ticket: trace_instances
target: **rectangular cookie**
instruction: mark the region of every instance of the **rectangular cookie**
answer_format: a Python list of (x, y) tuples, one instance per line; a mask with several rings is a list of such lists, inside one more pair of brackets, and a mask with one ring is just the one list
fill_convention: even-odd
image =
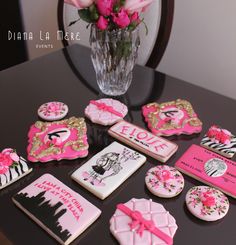
[(44, 174), (28, 186), (19, 192), (12, 198), (14, 203), (40, 226), (60, 243), (66, 245), (70, 243), (86, 229), (100, 216), (101, 212), (100, 210), (77, 193), (49, 174)]
[(116, 142), (114, 142), (108, 146), (94, 156), (83, 165), (80, 167), (71, 175), (72, 179), (79, 183), (82, 186), (99, 198), (103, 200), (108, 196), (116, 189), (129, 177), (139, 168), (143, 165), (146, 160), (146, 157), (137, 152), (126, 147)]
[(236, 163), (215, 153), (196, 145), (192, 145), (181, 157), (176, 163), (175, 166), (176, 168), (185, 174), (190, 176), (200, 181), (209, 185), (217, 188), (228, 195), (236, 199)]
[(201, 141), (201, 145), (206, 148), (219, 154), (228, 158), (232, 158), (235, 155), (236, 151), (236, 137), (233, 135), (227, 130), (214, 125), (208, 131), (204, 136)]
[(156, 136), (144, 129), (132, 124), (125, 121), (121, 121), (116, 124), (109, 129), (108, 132), (111, 136), (142, 152), (162, 162), (166, 162), (177, 150), (178, 148), (177, 144), (173, 143), (172, 142), (158, 136)]

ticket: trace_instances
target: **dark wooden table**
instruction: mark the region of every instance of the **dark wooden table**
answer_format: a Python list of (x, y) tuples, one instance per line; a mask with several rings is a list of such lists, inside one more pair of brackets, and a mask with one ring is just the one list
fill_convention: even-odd
[[(88, 158), (79, 160), (31, 164), (34, 169), (31, 174), (1, 191), (0, 196), (0, 234), (3, 234), (10, 244), (30, 245), (35, 244), (56, 244), (56, 241), (17, 208), (11, 200), (12, 196), (44, 173), (51, 173), (102, 210), (102, 215), (94, 224), (75, 240), (72, 244), (88, 245), (97, 244), (118, 244), (109, 231), (109, 220), (114, 212), (116, 204), (127, 201), (133, 197), (138, 198), (150, 198), (164, 205), (176, 219), (179, 228), (174, 238), (174, 245), (230, 245), (236, 243), (236, 200), (230, 198), (230, 209), (225, 218), (219, 221), (210, 223), (199, 220), (191, 215), (185, 207), (185, 195), (189, 188), (201, 183), (195, 180), (185, 176), (186, 183), (183, 192), (177, 197), (169, 200), (159, 198), (151, 194), (145, 186), (144, 177), (148, 169), (160, 163), (148, 156), (146, 164), (125, 182), (103, 202), (77, 184), (70, 178), (70, 174), (90, 157), (114, 140), (107, 135), (107, 128), (92, 123), (86, 119), (90, 146)], [(55, 100), (64, 101), (69, 107), (69, 116), (84, 116), (84, 109), (90, 100), (102, 97), (98, 90), (89, 54), (89, 49), (76, 45), (4, 71), (0, 73), (0, 104), (1, 108), (0, 149), (8, 147), (15, 148), (22, 156), (26, 157), (27, 135), (30, 125), (39, 119), (37, 115), (37, 109), (42, 103)], [(129, 114), (125, 119), (142, 127), (146, 127), (140, 109), (143, 104), (155, 101), (162, 102), (183, 98), (191, 102), (195, 110), (204, 124), (202, 133), (197, 135), (173, 137), (169, 138), (179, 145), (179, 151), (166, 163), (173, 166), (176, 161), (187, 149), (192, 144), (199, 144), (204, 132), (213, 124), (218, 124), (236, 134), (236, 118), (235, 113), (236, 101), (155, 71), (146, 67), (136, 66), (134, 70), (134, 78), (127, 95), (119, 98), (129, 106)]]

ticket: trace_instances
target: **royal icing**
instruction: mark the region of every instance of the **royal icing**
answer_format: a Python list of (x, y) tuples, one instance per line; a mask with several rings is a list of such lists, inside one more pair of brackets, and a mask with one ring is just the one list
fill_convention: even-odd
[(160, 137), (154, 135), (146, 130), (134, 125), (129, 123), (125, 121), (121, 121), (109, 129), (108, 133), (112, 136), (142, 152), (162, 162), (165, 162), (177, 151), (178, 147), (176, 144), (169, 141)]
[(117, 188), (131, 175), (140, 167), (143, 165), (146, 160), (144, 156), (116, 142), (114, 142), (105, 148), (94, 156), (88, 161), (76, 170), (72, 175), (71, 178), (77, 182), (85, 188), (101, 199), (105, 199), (109, 195)]
[(206, 149), (196, 145), (192, 145), (181, 157), (176, 163), (175, 167), (182, 172), (205, 183), (215, 187), (219, 189), (223, 192), (235, 198), (236, 198), (236, 174), (235, 176), (236, 168), (236, 162), (234, 162), (217, 154)]
[(197, 116), (193, 109), (191, 104), (187, 100), (177, 99), (176, 101), (172, 101), (159, 104), (157, 103), (151, 103), (142, 107), (142, 111), (146, 121), (149, 127), (153, 134), (167, 136), (184, 134), (188, 134), (188, 135), (201, 132), (202, 128), (202, 123)]
[(146, 174), (145, 180), (147, 188), (155, 195), (160, 197), (169, 198), (176, 196), (182, 192), (184, 185), (184, 179), (181, 173), (176, 169), (172, 167), (165, 165), (162, 165), (151, 168)]
[(26, 160), (22, 157), (18, 155), (16, 151), (11, 148), (5, 148), (0, 154), (0, 189), (4, 188), (9, 185), (28, 174), (32, 171), (32, 168), (29, 168), (29, 167)]
[(53, 176), (49, 174), (45, 174), (19, 192), (13, 197), (13, 202), (37, 223), (46, 231), (62, 244), (68, 245), (70, 243), (96, 220), (100, 216), (101, 212), (100, 210), (80, 195), (61, 182)]
[(229, 202), (226, 196), (218, 190), (214, 188), (206, 186), (195, 186), (190, 189), (187, 193), (186, 198), (186, 204), (190, 212), (195, 216), (200, 219), (207, 221), (214, 221), (218, 220), (222, 218), (227, 214), (229, 207)]
[(67, 115), (68, 111), (68, 106), (65, 104), (61, 102), (57, 102), (56, 101), (52, 102), (49, 102), (44, 104), (39, 107), (38, 112), (38, 116), (47, 121), (50, 121), (59, 120), (63, 118)]
[(230, 133), (227, 129), (223, 129), (218, 126), (213, 125), (204, 136), (202, 140), (201, 141), (201, 145), (206, 148), (216, 152), (226, 157), (231, 158), (235, 155), (236, 151), (236, 137)]
[(72, 117), (66, 120), (51, 122), (52, 123), (39, 121), (32, 125), (28, 134), (29, 140), (29, 144), (27, 149), (28, 155), (28, 159), (33, 162), (47, 162), (53, 160), (70, 159), (74, 159), (82, 157), (86, 157), (88, 154), (88, 147), (87, 136), (86, 134), (87, 130), (85, 122), (83, 118)]
[(122, 245), (133, 245), (137, 244), (142, 245), (146, 244), (165, 245), (172, 245), (174, 236), (178, 227), (174, 218), (161, 204), (153, 202), (152, 200), (142, 199), (136, 199), (134, 198), (124, 204), (118, 204), (115, 212), (110, 221), (110, 230), (113, 235), (118, 241)]
[(112, 99), (101, 99), (99, 100), (91, 100), (88, 106), (86, 107), (85, 112), (86, 117), (88, 117), (92, 122), (100, 124), (105, 126), (107, 125), (111, 125), (123, 119), (127, 113), (128, 111), (127, 106), (120, 102), (120, 101)]

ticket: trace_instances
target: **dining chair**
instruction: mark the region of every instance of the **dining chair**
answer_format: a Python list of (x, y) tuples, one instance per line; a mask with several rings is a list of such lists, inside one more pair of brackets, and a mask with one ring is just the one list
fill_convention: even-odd
[[(145, 22), (148, 27), (148, 35), (147, 35), (144, 27), (140, 29), (140, 34), (141, 44), (139, 50), (138, 60), (137, 63), (141, 65), (145, 65), (155, 69), (158, 65), (161, 60), (167, 46), (169, 39), (172, 26), (173, 17), (174, 11), (174, 0), (154, 0), (148, 11), (145, 12), (144, 15)], [(58, 3), (58, 22), (59, 28), (62, 32), (75, 33), (79, 32), (80, 40), (72, 40), (68, 41), (64, 39), (62, 41), (64, 46), (70, 45), (76, 43), (89, 47), (89, 30), (86, 29), (87, 24), (83, 21), (79, 21), (74, 24), (70, 26), (71, 22), (78, 19), (78, 13), (76, 8), (68, 4), (64, 4), (64, 0), (60, 0)]]

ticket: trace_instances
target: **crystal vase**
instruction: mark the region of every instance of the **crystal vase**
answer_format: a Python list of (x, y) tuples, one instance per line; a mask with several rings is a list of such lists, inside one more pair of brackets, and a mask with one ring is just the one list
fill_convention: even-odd
[(92, 25), (90, 34), (91, 56), (92, 62), (95, 70), (97, 82), (100, 89), (104, 94), (111, 96), (116, 96), (124, 94), (128, 89), (131, 83), (132, 79), (132, 71), (138, 54), (138, 50), (140, 42), (139, 35), (139, 31), (138, 27), (133, 30), (121, 29), (109, 31), (109, 30), (102, 31), (97, 28), (96, 25)]

